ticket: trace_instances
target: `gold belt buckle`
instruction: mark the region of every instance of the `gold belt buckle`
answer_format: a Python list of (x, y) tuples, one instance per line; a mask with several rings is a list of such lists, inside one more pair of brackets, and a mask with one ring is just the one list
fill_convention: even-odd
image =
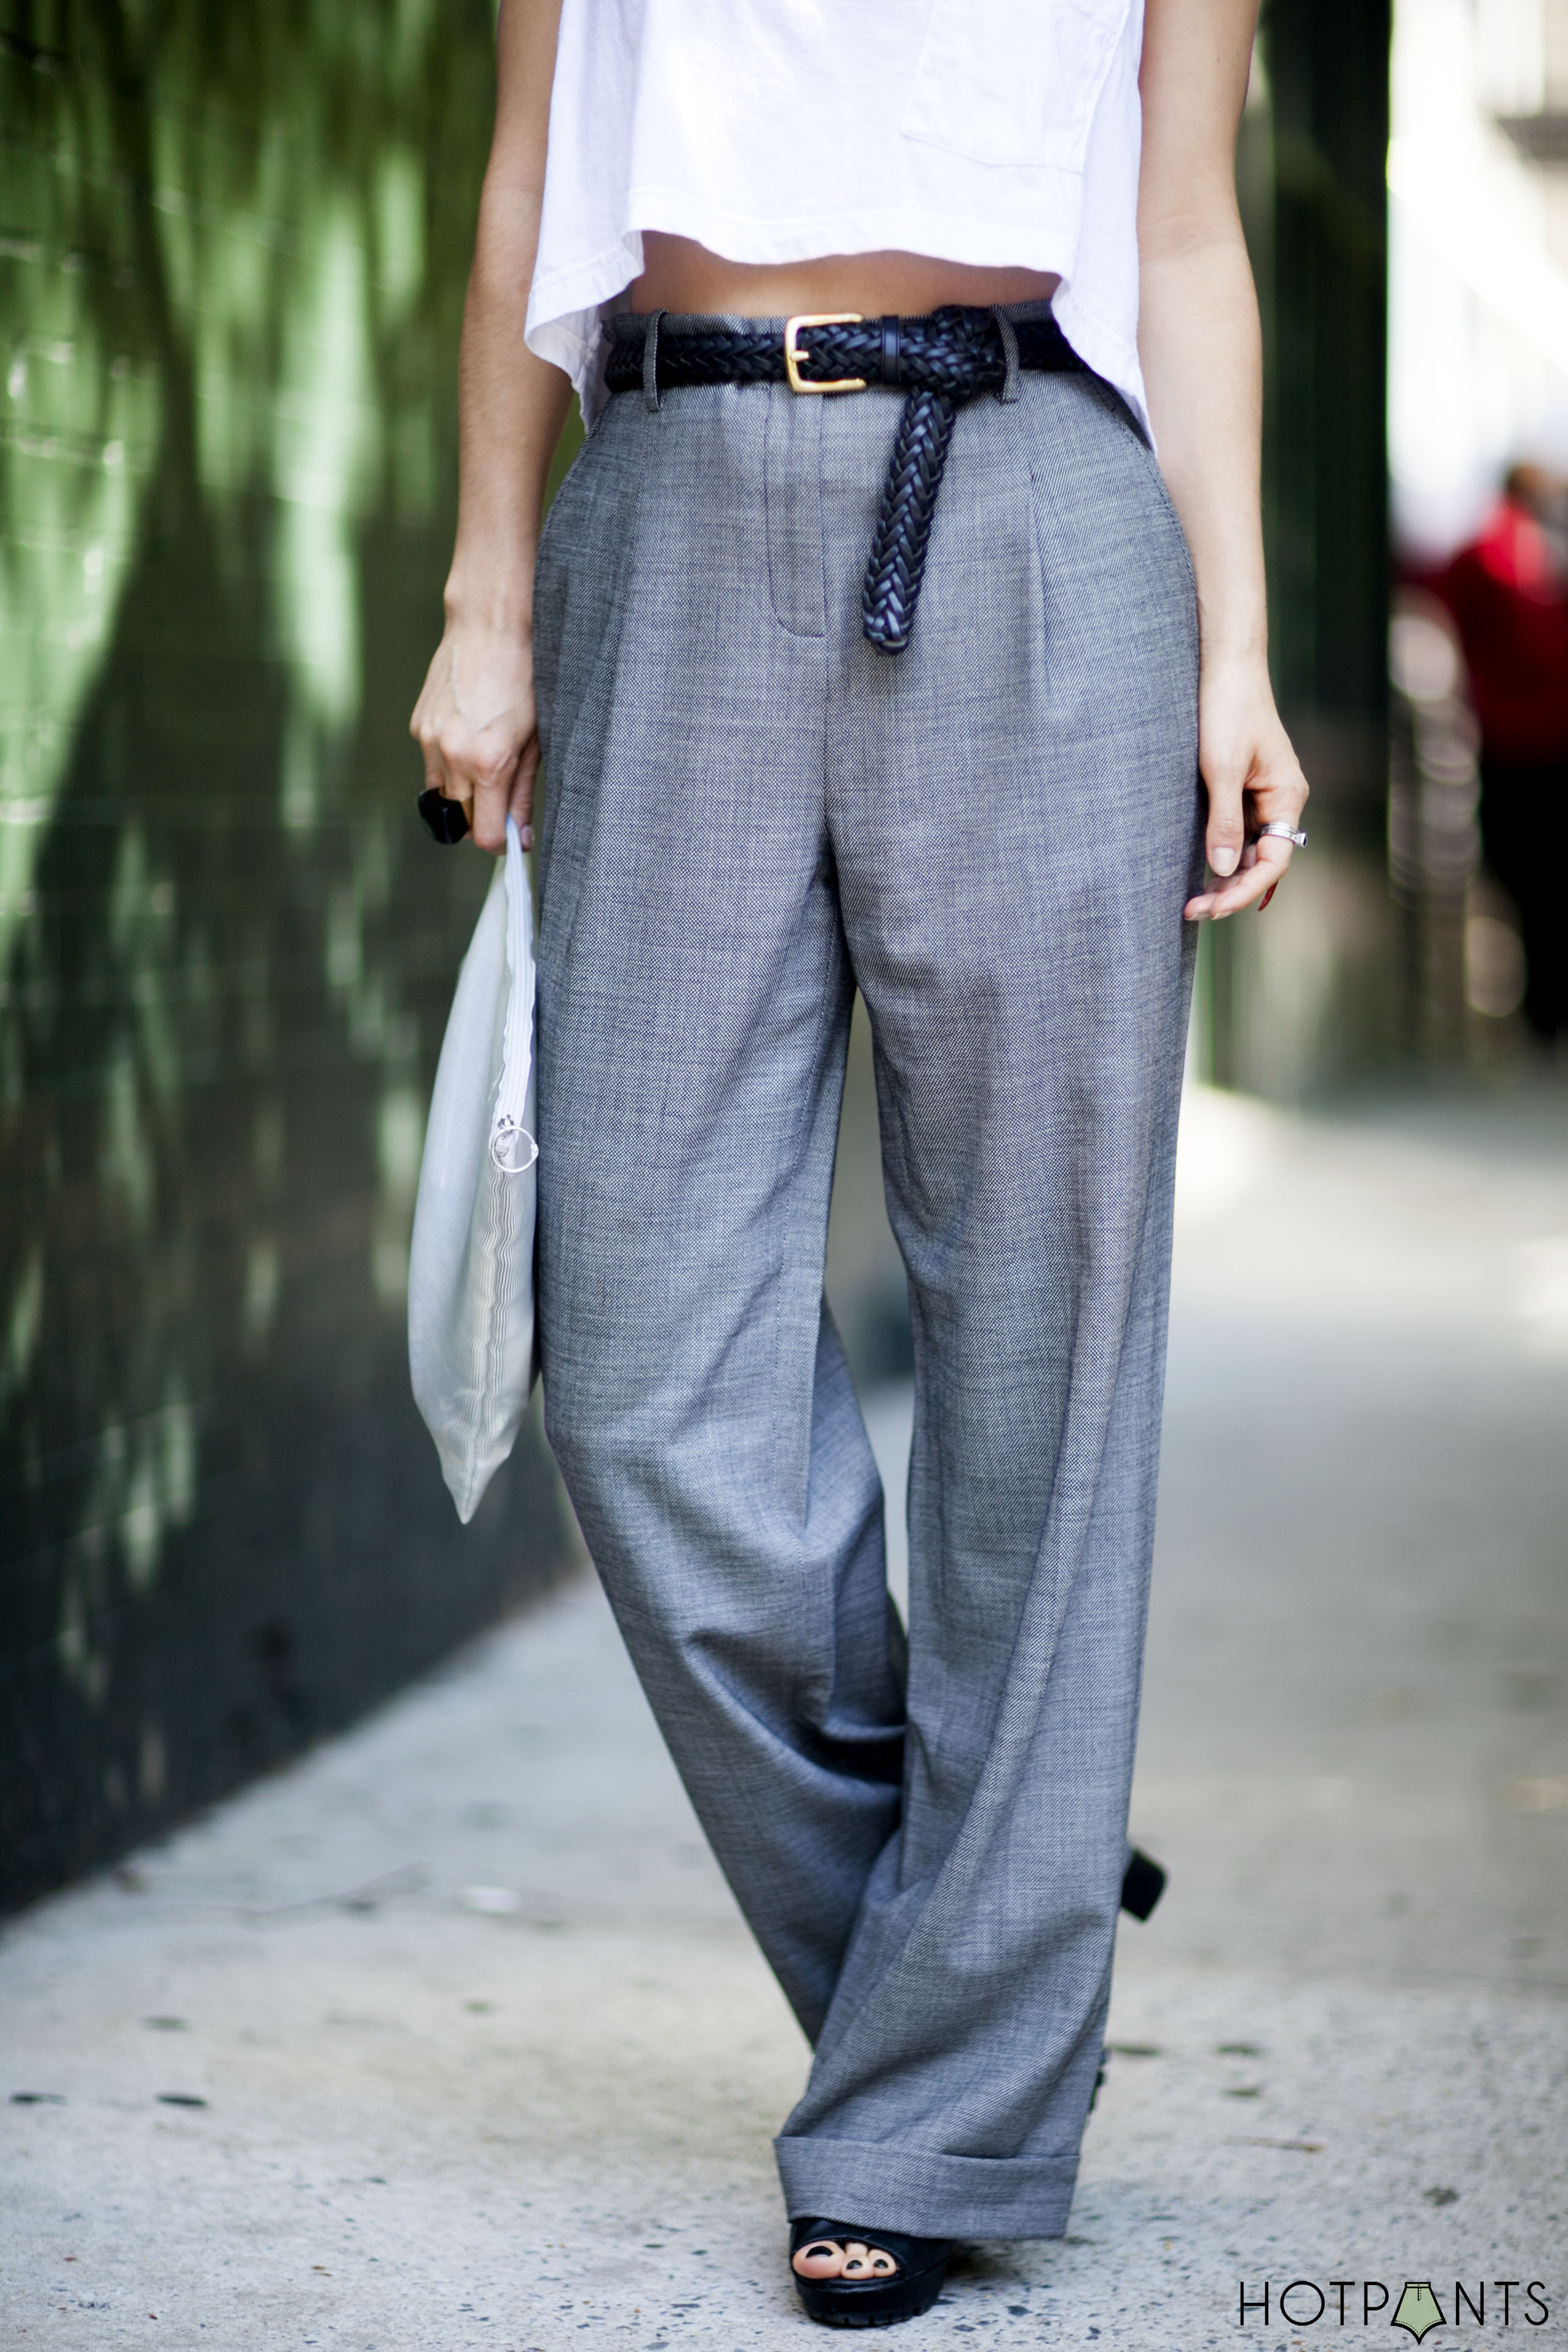
[(795, 314), (785, 321), (784, 346), (786, 378), (791, 391), (798, 394), (860, 392), (867, 388), (867, 379), (858, 377), (808, 382), (800, 374), (800, 362), (812, 356), (799, 349), (798, 339), (801, 330), (843, 323), (863, 323), (863, 314), (839, 313), (836, 314)]

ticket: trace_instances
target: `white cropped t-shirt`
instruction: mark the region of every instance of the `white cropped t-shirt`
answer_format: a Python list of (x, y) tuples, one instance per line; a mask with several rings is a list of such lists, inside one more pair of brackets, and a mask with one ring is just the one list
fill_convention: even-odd
[(525, 325), (529, 347), (572, 375), (590, 424), (598, 403), (601, 320), (643, 268), (643, 231), (675, 233), (739, 263), (769, 264), (890, 249), (984, 267), (1021, 267), (1060, 275), (1054, 311), (1076, 352), (1147, 420), (1137, 353), (1138, 278), (1136, 230), (1142, 0), (563, 0), (539, 244)]

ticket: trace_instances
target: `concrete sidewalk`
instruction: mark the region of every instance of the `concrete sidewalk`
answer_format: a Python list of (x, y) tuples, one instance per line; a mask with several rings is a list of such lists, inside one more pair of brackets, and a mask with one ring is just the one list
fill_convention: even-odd
[[(1568, 2341), (1568, 1118), (1555, 1097), (1335, 1124), (1197, 1095), (1185, 1131), (1161, 1551), (1134, 1830), (1173, 1870), (1161, 1911), (1122, 1934), (1110, 2065), (1066, 2242), (976, 2249), (937, 2310), (898, 2338), (910, 2351), (953, 2336), (1179, 2352), (1231, 2343), (1386, 2345), (1404, 2282), (1430, 2280), (1447, 2324), (1459, 2280), (1487, 2316), (1428, 2333), (1426, 2351)], [(585, 1580), (331, 1746), (132, 1864), (12, 1922), (1, 1946), (4, 2346), (292, 2347), (731, 2352), (806, 2343), (784, 2274), (769, 2137), (799, 2089), (805, 2052), (708, 1857), (595, 1589)], [(893, 1478), (908, 1402), (884, 1391), (872, 1424)]]

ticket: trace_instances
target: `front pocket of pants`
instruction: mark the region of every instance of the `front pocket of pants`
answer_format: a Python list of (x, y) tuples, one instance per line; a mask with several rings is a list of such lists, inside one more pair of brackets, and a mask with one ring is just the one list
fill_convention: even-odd
[(900, 129), (902, 135), (994, 167), (1081, 170), (1093, 114), (1128, 16), (1131, 0), (935, 0)]

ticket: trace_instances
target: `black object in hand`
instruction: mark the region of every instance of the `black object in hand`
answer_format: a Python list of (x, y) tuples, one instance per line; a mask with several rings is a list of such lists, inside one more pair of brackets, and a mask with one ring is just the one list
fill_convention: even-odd
[(470, 828), (468, 815), (462, 803), (443, 795), (437, 787), (428, 787), (419, 794), (417, 802), (418, 814), (434, 839), (443, 845), (454, 845), (467, 835)]

